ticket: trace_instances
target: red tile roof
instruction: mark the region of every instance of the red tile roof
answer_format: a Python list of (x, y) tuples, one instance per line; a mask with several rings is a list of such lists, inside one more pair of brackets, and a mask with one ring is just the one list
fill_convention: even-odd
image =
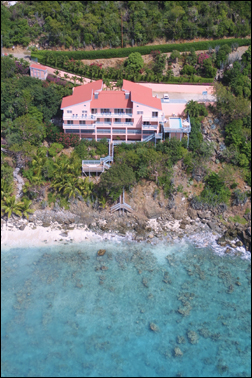
[(152, 96), (152, 92), (151, 88), (148, 88), (132, 82), (127, 80), (123, 80), (123, 86), (122, 88), (123, 90), (131, 92), (131, 101), (139, 103), (162, 111), (161, 100)]
[(102, 83), (103, 85), (102, 79), (101, 79), (94, 82), (73, 88), (73, 94), (62, 99), (61, 108), (61, 109), (84, 102), (93, 100), (92, 99), (92, 95), (94, 91), (101, 90), (102, 88)]
[(125, 92), (121, 91), (103, 91), (101, 92), (100, 92), (97, 99), (94, 98), (94, 94), (90, 106), (92, 108), (132, 108), (132, 103), (130, 99), (125, 99)]
[(46, 69), (47, 71), (47, 67), (39, 64), (32, 64), (29, 66), (33, 68), (37, 69), (35, 68), (40, 69), (45, 71)]

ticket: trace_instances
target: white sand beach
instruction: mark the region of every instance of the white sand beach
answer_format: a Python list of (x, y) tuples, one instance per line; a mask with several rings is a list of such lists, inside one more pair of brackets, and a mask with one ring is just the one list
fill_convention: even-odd
[(106, 237), (109, 239), (115, 236), (110, 234), (105, 235), (101, 236), (91, 231), (86, 230), (86, 225), (84, 227), (66, 231), (55, 227), (49, 227), (37, 226), (36, 228), (32, 225), (28, 224), (23, 231), (18, 229), (9, 224), (8, 225), (4, 224), (1, 231), (1, 247), (8, 248), (16, 248), (35, 247), (39, 247), (49, 245), (61, 245), (65, 243), (79, 243), (85, 240), (94, 241), (101, 240)]

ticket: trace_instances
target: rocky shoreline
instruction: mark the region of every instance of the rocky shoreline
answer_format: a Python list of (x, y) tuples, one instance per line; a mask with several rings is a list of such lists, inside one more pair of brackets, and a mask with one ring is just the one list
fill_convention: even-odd
[(47, 232), (56, 230), (61, 231), (61, 235), (66, 237), (69, 231), (78, 230), (86, 231), (100, 236), (107, 235), (126, 237), (130, 235), (130, 239), (139, 242), (143, 241), (160, 240), (167, 238), (170, 240), (178, 240), (186, 237), (193, 238), (193, 235), (199, 235), (207, 232), (212, 234), (219, 246), (226, 247), (226, 254), (238, 247), (245, 247), (247, 251), (251, 251), (251, 228), (249, 223), (244, 226), (236, 223), (233, 227), (229, 227), (214, 218), (210, 212), (196, 211), (189, 207), (186, 214), (177, 211), (160, 214), (144, 219), (128, 213), (121, 214), (117, 213), (111, 214), (107, 210), (97, 211), (93, 210), (88, 212), (88, 214), (78, 215), (73, 212), (64, 210), (37, 210), (28, 220), (15, 217), (6, 223), (2, 218), (1, 225), (2, 232), (5, 226), (5, 231), (24, 231), (25, 229), (34, 230), (38, 228), (43, 228), (48, 229)]

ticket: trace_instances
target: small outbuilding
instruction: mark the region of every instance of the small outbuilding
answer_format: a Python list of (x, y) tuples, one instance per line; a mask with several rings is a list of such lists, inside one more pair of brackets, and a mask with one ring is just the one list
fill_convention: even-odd
[(30, 75), (31, 77), (35, 77), (42, 80), (46, 80), (48, 72), (47, 71), (47, 67), (39, 64), (31, 64), (30, 67)]

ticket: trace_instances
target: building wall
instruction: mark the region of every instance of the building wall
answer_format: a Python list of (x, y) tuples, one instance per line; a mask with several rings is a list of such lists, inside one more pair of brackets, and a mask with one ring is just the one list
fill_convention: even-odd
[(45, 71), (30, 67), (30, 76), (33, 77), (41, 79), (41, 80), (45, 80), (47, 76), (47, 70)]

